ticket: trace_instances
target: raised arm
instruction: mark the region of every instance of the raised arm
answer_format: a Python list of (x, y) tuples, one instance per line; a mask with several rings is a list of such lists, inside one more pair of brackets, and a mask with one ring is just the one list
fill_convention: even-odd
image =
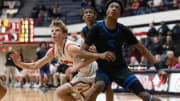
[(15, 53), (11, 55), (11, 59), (12, 58), (14, 63), (19, 67), (23, 69), (35, 70), (40, 68), (47, 63), (49, 63), (49, 60), (50, 62), (53, 58), (52, 52), (52, 48), (50, 49), (49, 49), (45, 56), (39, 60), (35, 62), (29, 63), (21, 62), (21, 58), (19, 54), (15, 52)]

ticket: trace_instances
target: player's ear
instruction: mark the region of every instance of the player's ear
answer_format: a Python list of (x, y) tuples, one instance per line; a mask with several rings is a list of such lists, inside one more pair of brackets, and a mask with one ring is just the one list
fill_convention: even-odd
[(85, 20), (85, 16), (83, 14), (82, 19)]
[(68, 34), (67, 33), (63, 33), (65, 38), (66, 37), (67, 37)]

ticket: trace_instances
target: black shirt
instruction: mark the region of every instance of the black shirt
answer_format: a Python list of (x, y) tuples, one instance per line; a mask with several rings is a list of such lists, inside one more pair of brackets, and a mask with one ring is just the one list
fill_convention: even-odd
[(9, 66), (15, 66), (15, 65), (11, 57), (9, 56), (14, 53), (12, 52), (8, 52), (6, 55), (6, 64), (4, 65)]
[(105, 26), (104, 21), (103, 21), (98, 24), (94, 25), (90, 31), (89, 31), (86, 41), (85, 39), (85, 43), (89, 45), (89, 46), (93, 44), (95, 45), (98, 53), (102, 53), (108, 51), (110, 51), (114, 53), (116, 57), (116, 60), (113, 62), (107, 62), (109, 61), (99, 59), (97, 60), (99, 68), (100, 69), (104, 71), (111, 72), (120, 71), (120, 68), (127, 68), (127, 65), (123, 57), (122, 52), (121, 46), (125, 43), (130, 44), (128, 45), (133, 45), (139, 42), (137, 40), (136, 38), (130, 30), (126, 27), (121, 24), (117, 23), (117, 28), (114, 30), (108, 30)]

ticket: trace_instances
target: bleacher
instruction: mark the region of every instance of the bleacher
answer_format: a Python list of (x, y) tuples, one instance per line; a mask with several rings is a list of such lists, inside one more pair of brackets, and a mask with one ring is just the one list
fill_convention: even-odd
[[(39, 7), (45, 6), (46, 8), (50, 8), (50, 6), (56, 3), (58, 3), (61, 10), (61, 15), (63, 15), (59, 18), (55, 18), (57, 19), (60, 19), (64, 21), (67, 24), (73, 24), (82, 22), (82, 18), (80, 12), (81, 7), (80, 3), (81, 5), (81, 0), (74, 1), (70, 0), (63, 1), (61, 0), (38, 0), (38, 3), (36, 3), (40, 6)], [(45, 26), (49, 25), (51, 21), (54, 18), (49, 18), (48, 20), (44, 21), (43, 22), (41, 25), (41, 26)], [(35, 21), (36, 23), (36, 20)]]

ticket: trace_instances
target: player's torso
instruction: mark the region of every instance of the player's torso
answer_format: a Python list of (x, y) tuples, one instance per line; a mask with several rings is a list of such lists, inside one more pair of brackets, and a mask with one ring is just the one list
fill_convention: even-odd
[[(57, 47), (55, 45), (55, 57), (58, 59), (59, 63), (63, 64), (62, 63), (66, 64), (71, 67), (76, 64), (77, 64), (82, 60), (80, 59), (74, 59), (74, 57), (72, 57), (69, 53), (67, 49), (68, 49), (69, 45), (75, 45), (79, 46), (80, 45), (69, 40), (67, 40), (64, 46), (64, 47), (63, 51), (59, 51)], [(79, 74), (83, 76), (85, 75), (90, 76), (88, 75), (93, 75), (95, 72), (97, 68), (96, 62), (95, 64), (94, 62), (85, 67), (80, 69)]]

